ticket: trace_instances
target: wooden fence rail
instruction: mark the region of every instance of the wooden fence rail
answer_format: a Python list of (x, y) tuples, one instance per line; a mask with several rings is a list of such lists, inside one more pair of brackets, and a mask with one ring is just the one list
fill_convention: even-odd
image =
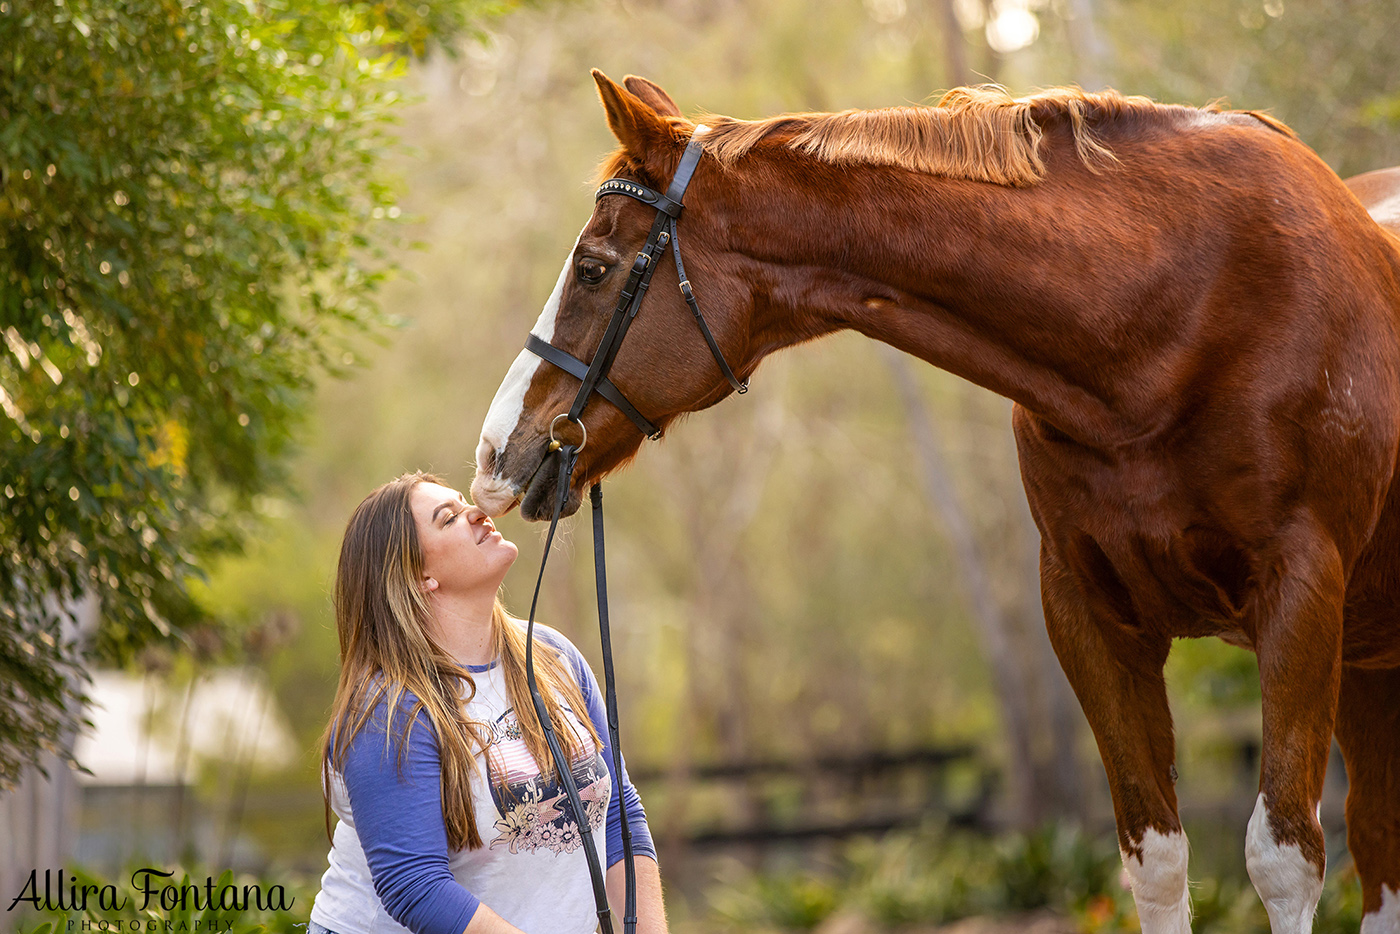
[(682, 773), (657, 767), (631, 770), (631, 777), (642, 789), (662, 845), (700, 848), (835, 839), (917, 826), (932, 819), (967, 828), (988, 829), (992, 823), (991, 807), (1000, 777), (973, 746), (932, 746), (907, 750), (825, 754), (793, 759), (768, 758), (699, 764)]

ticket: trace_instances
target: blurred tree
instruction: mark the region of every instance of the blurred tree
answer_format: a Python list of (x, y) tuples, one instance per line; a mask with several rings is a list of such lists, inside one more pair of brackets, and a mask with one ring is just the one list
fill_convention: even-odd
[[(928, 504), (936, 511), (958, 567), (972, 619), (976, 626), (998, 701), (1007, 743), (1006, 775), (1009, 823), (1020, 830), (1032, 829), (1051, 819), (1087, 817), (1083, 773), (1076, 756), (1082, 720), (1044, 631), (1044, 621), (1034, 598), (1039, 594), (1038, 564), (1039, 536), (1026, 510), (1015, 509), (1011, 535), (991, 544), (980, 536), (953, 482), (935, 420), (930, 415), (909, 358), (887, 346), (883, 353), (900, 396)], [(1003, 605), (992, 582), (1000, 574), (1005, 574), (1006, 552), (1031, 558), (1025, 565), (1028, 583), (1011, 606)], [(1021, 505), (1020, 490), (994, 479), (986, 487)]]
[[(5, 507), (0, 527), (0, 788), (45, 749), (58, 753), (75, 726), (86, 658), (122, 662), (150, 641), (175, 641), (202, 615), (186, 588), (212, 555), (239, 547), (258, 496), (278, 488), (313, 376), (353, 362), (341, 341), (351, 331), (385, 323), (371, 297), (388, 272), (396, 194), (383, 165), (405, 57), (514, 5), (506, 0), (415, 0), (411, 2), (152, 0), (113, 5), (90, 0), (0, 2), (0, 319), (0, 459)], [(100, 622), (83, 644), (61, 622), (84, 594), (100, 599)]]

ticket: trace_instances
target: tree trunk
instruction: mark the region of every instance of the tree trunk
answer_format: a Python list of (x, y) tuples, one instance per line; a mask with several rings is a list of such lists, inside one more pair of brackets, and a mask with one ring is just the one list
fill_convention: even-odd
[(1044, 816), (1033, 745), (1033, 697), (1018, 655), (1014, 622), (997, 602), (989, 582), (980, 544), (953, 488), (935, 429), (907, 359), (899, 351), (881, 345), (905, 411), (925, 496), (941, 518), (955, 557), (971, 613), (992, 675), (994, 689), (999, 702), (1008, 745), (1008, 780), (1010, 823), (1023, 829), (1034, 825)]
[(1080, 86), (1086, 90), (1100, 90), (1107, 86), (1106, 68), (1108, 56), (1107, 49), (1098, 33), (1095, 17), (1094, 0), (1065, 0), (1065, 21), (1070, 48), (1075, 64), (1075, 77)]
[[(738, 549), (742, 533), (756, 517), (777, 450), (783, 416), (782, 385), (771, 379), (767, 391), (752, 410), (746, 431), (719, 423), (691, 425), (685, 441), (668, 452), (674, 459), (672, 475), (680, 478), (684, 488), (680, 507), (688, 539), (691, 565), (698, 568), (687, 601), (691, 618), (685, 634), (686, 699), (677, 726), (680, 742), (668, 770), (673, 806), (661, 838), (671, 872), (683, 877), (687, 851), (689, 780), (694, 764), (694, 747), (703, 718), (713, 718), (719, 736), (721, 756), (732, 761), (750, 755), (748, 684), (743, 662), (751, 653), (746, 644), (752, 624), (752, 586)], [(705, 451), (733, 450), (740, 432), (752, 438), (747, 455), (730, 460), (689, 454), (688, 448), (695, 444)], [(735, 802), (739, 823), (750, 824), (758, 817), (759, 803), (752, 788), (745, 788)], [(715, 504), (712, 498), (716, 490), (724, 490), (723, 503)]]

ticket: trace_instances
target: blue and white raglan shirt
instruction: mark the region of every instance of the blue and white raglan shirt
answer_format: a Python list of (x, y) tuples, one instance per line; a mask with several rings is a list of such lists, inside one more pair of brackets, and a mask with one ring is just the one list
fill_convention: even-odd
[[(387, 703), (383, 700), (349, 748), (343, 773), (331, 773), (330, 804), (338, 819), (328, 863), (310, 919), (337, 934), (461, 934), (482, 903), (527, 934), (593, 934), (598, 919), (579, 826), (561, 783), (544, 779), (526, 745), (498, 663), (467, 667), (476, 685), (476, 696), (464, 707), (467, 716), (491, 729), (490, 750), (476, 754), (480, 768), (470, 782), (482, 848), (449, 851), (441, 808), (439, 751), (435, 732), (426, 712), (420, 712), (405, 749), (400, 773), (396, 747), (415, 699), (406, 693), (394, 720), (394, 742), (386, 749)], [(559, 633), (536, 624), (537, 639), (555, 648), (577, 678), (589, 717), (603, 744), (597, 749), (571, 709), (564, 714), (583, 741), (584, 753), (572, 772), (602, 865), (611, 866), (622, 859), (619, 794), (625, 794), (634, 852), (656, 857), (640, 800), (625, 773), (615, 782), (601, 691), (590, 668), (576, 648)], [(495, 760), (491, 776), (505, 775), (505, 788), (487, 778), (486, 754)]]

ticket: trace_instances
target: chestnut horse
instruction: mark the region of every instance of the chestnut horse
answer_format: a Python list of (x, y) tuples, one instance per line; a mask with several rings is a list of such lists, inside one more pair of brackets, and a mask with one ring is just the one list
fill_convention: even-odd
[[(1095, 735), (1111, 788), (1122, 856), (1147, 934), (1190, 934), (1186, 842), (1176, 808), (1173, 729), (1162, 672), (1173, 638), (1216, 636), (1257, 653), (1263, 700), (1262, 779), (1245, 842), (1248, 869), (1277, 934), (1309, 931), (1326, 863), (1318, 806), (1334, 731), (1349, 770), (1348, 841), (1364, 889), (1364, 934), (1400, 933), (1400, 499), (1391, 484), (1400, 438), (1400, 240), (1383, 229), (1339, 178), (1282, 124), (1262, 114), (1164, 106), (1119, 94), (1053, 90), (1015, 101), (996, 88), (956, 89), (934, 107), (787, 115), (755, 122), (709, 116), (701, 131), (657, 85), (630, 76), (623, 87), (594, 71), (609, 125), (621, 145), (603, 170), (663, 190), (696, 131), (704, 147), (678, 224), (688, 275), (724, 356), (743, 379), (771, 352), (842, 329), (855, 329), (1010, 398), (1024, 484), (1040, 534), (1043, 601), (1049, 636)], [(482, 431), (472, 495), (487, 513), (547, 517), (559, 459), (545, 456), (551, 420), (569, 408), (579, 381), (523, 352), (499, 389)], [(674, 283), (666, 257), (610, 373), (614, 385), (656, 426), (715, 403), (731, 392)], [(628, 197), (599, 198), (532, 333), (584, 360), (590, 359), (656, 211)], [(593, 400), (567, 509), (576, 510), (583, 487), (632, 458), (644, 437), (611, 403)], [(1357, 183), (1381, 214), (1399, 186), (1385, 176)]]

